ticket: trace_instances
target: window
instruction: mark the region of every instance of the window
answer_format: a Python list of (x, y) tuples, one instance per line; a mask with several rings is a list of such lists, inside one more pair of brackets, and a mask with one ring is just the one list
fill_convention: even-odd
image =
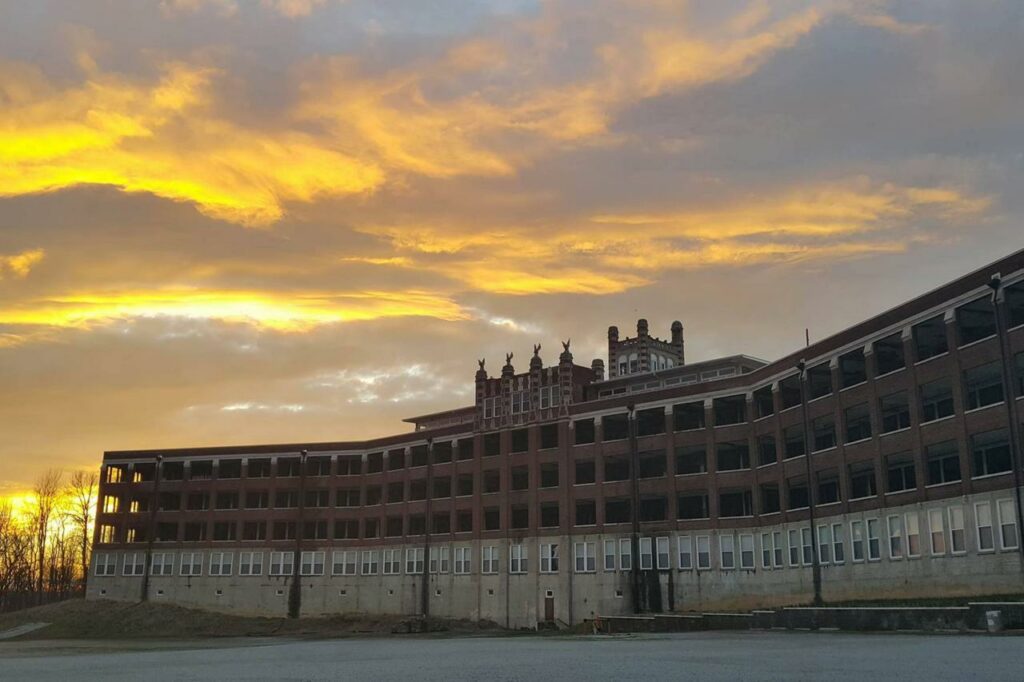
[(424, 571), (425, 566), (424, 559), (424, 550), (421, 546), (417, 548), (406, 548), (405, 554), (406, 560), (406, 574), (413, 575), (421, 575)]
[(740, 560), (740, 568), (746, 570), (752, 570), (755, 568), (754, 563), (754, 536), (751, 534), (739, 534)]
[(155, 576), (169, 576), (173, 575), (174, 565), (174, 557), (173, 553), (165, 552), (154, 552), (152, 555), (150, 569), (150, 575)]
[(540, 465), (540, 488), (546, 488), (557, 487), (559, 484), (559, 464), (556, 462), (544, 463)]
[(977, 531), (978, 549), (979, 552), (989, 552), (994, 550), (994, 541), (991, 510), (991, 505), (987, 502), (975, 503), (975, 518)]
[(729, 534), (719, 534), (720, 560), (720, 568), (723, 570), (730, 570), (735, 568), (735, 539), (733, 535)]
[(233, 522), (215, 522), (213, 525), (213, 541), (232, 541), (237, 540), (237, 523)]
[(630, 462), (627, 455), (619, 456), (606, 456), (604, 460), (604, 480), (607, 482), (627, 480), (630, 478)]
[(743, 441), (741, 442), (729, 442), (717, 444), (717, 471), (723, 471), (749, 469), (750, 465), (749, 446), (747, 442)]
[(632, 569), (632, 547), (630, 539), (619, 539), (619, 551), (620, 569), (623, 571), (628, 571)]
[(811, 528), (805, 527), (800, 529), (802, 553), (802, 561), (803, 565), (811, 565), (813, 561), (814, 543), (813, 536)]
[(836, 446), (835, 423), (835, 419), (833, 414), (826, 414), (816, 418), (812, 422), (812, 431), (814, 439), (814, 444), (813, 451), (819, 451), (834, 447)]
[(949, 508), (950, 546), (952, 554), (961, 554), (966, 552), (966, 546), (964, 516), (963, 506), (955, 505)]
[(784, 410), (801, 404), (802, 400), (801, 380), (799, 375), (792, 375), (779, 381), (779, 389), (782, 408)]
[(772, 535), (774, 568), (781, 568), (783, 565), (783, 556), (784, 550), (782, 542), (782, 535), (781, 531), (773, 531)]
[(707, 472), (706, 449), (704, 445), (690, 445), (676, 447), (676, 475), (698, 474)]
[(544, 386), (539, 389), (540, 405), (540, 409), (547, 409), (553, 407), (557, 407), (560, 403), (560, 387), (557, 385), (552, 385), (550, 386)]
[(528, 412), (530, 409), (530, 396), (529, 391), (525, 390), (512, 391), (511, 402), (511, 410), (512, 414), (516, 414)]
[(190, 480), (208, 480), (212, 478), (213, 470), (213, 461), (193, 461), (189, 463), (189, 476)]
[(182, 552), (179, 565), (180, 569), (179, 572), (181, 576), (198, 576), (202, 575), (203, 558), (201, 552)]
[(822, 505), (840, 502), (840, 491), (838, 473), (834, 470), (829, 471), (820, 471), (816, 473), (818, 486), (817, 490), (818, 494), (817, 500), (817, 504)]
[(327, 538), (327, 520), (318, 520), (316, 521), (305, 521), (303, 524), (303, 539), (312, 540), (321, 540)]
[(454, 547), (454, 557), (453, 574), (469, 574), (471, 571), (471, 547)]
[(961, 346), (995, 335), (996, 331), (995, 313), (991, 297), (985, 296), (958, 307), (955, 312), (958, 339)]
[(410, 458), (410, 467), (426, 466), (428, 464), (429, 456), (429, 450), (427, 444), (419, 444), (411, 447), (409, 452)]
[(843, 526), (839, 523), (834, 523), (832, 527), (833, 553), (833, 563), (840, 564), (845, 561), (845, 554), (843, 540)]
[(301, 462), (300, 458), (293, 457), (291, 458), (281, 458), (277, 460), (277, 477), (296, 477), (300, 476)]
[(758, 465), (763, 466), (775, 463), (777, 462), (777, 451), (775, 439), (773, 435), (768, 434), (757, 437), (758, 459)]
[(483, 546), (481, 549), (481, 573), (486, 574), (493, 574), (498, 572), (498, 563), (499, 559), (497, 546)]
[(304, 576), (319, 576), (324, 574), (325, 554), (323, 551), (302, 551), (300, 559), (300, 573)]
[(868, 548), (868, 561), (875, 561), (880, 560), (881, 556), (880, 550), (879, 529), (879, 519), (867, 519), (867, 526)]
[(595, 461), (589, 460), (576, 460), (575, 465), (575, 485), (587, 484), (595, 483)]
[(641, 436), (654, 435), (664, 433), (665, 429), (665, 414), (664, 409), (659, 407), (650, 409), (638, 410), (636, 416), (637, 435)]
[(357, 456), (350, 456), (346, 457), (339, 457), (337, 461), (337, 474), (340, 476), (347, 476), (358, 475), (361, 470), (361, 458)]
[(884, 375), (905, 367), (904, 347), (900, 332), (873, 342), (873, 349), (876, 361), (877, 376)]
[(414, 536), (424, 535), (426, 532), (426, 518), (424, 514), (413, 514), (408, 517), (407, 535)]
[(679, 495), (677, 499), (677, 517), (680, 519), (705, 519), (709, 518), (708, 504), (708, 495), (705, 493), (685, 493)]
[(186, 508), (190, 511), (198, 511), (207, 510), (209, 507), (209, 497), (208, 493), (195, 492), (189, 493), (186, 502)]
[(1008, 314), (1008, 321), (1007, 323), (1010, 328), (1024, 324), (1024, 281), (1004, 287), (1003, 291), (1005, 299), (1005, 304)]
[(629, 435), (629, 416), (626, 412), (621, 414), (607, 415), (603, 416), (601, 420), (602, 428), (602, 442), (627, 439)]
[(753, 510), (752, 495), (750, 490), (744, 490), (740, 491), (733, 491), (721, 492), (719, 496), (719, 516), (723, 518), (734, 517), (748, 517), (753, 515)]
[(887, 456), (887, 492), (892, 493), (916, 489), (915, 464), (912, 456), (909, 452)]
[(901, 391), (881, 397), (879, 402), (882, 424), (881, 433), (887, 433), (904, 429), (910, 426), (909, 396), (907, 391)]
[(827, 524), (823, 524), (818, 526), (817, 530), (819, 562), (823, 565), (831, 563), (831, 553), (832, 541), (831, 526)]
[(851, 536), (852, 558), (852, 562), (860, 562), (864, 560), (864, 521), (857, 520), (850, 523)]
[(527, 565), (528, 557), (526, 545), (520, 543), (510, 545), (510, 559), (509, 572), (513, 574), (521, 574), (527, 572)]
[(1002, 499), (997, 501), (997, 508), (1000, 527), (1000, 545), (1003, 550), (1017, 549), (1018, 543), (1017, 519), (1014, 501), (1011, 499)]
[(401, 573), (401, 549), (386, 549), (382, 551), (383, 560), (382, 565), (384, 575), (396, 575)]
[(605, 539), (603, 542), (603, 570), (607, 572), (612, 572), (616, 570), (616, 548), (617, 544), (614, 539)]
[[(492, 493), (499, 492), (501, 487), (500, 469), (490, 469), (483, 472), (483, 493)], [(527, 467), (513, 467), (513, 474), (516, 469), (521, 471)], [(528, 487), (528, 479), (525, 486)], [(528, 478), (528, 470), (527, 472), (527, 480)]]
[(593, 542), (576, 542), (574, 546), (575, 568), (575, 572), (580, 573), (590, 573), (596, 571), (596, 544)]
[(524, 505), (515, 505), (511, 507), (511, 529), (527, 529), (529, 526), (529, 508)]
[(449, 571), (450, 553), (450, 549), (448, 545), (443, 545), (439, 546), (435, 545), (429, 548), (429, 558), (428, 569), (430, 574), (447, 574)]
[(951, 380), (947, 377), (922, 385), (920, 389), (922, 408), (922, 422), (928, 422), (954, 415), (954, 406), (952, 386)]
[(948, 352), (948, 343), (945, 324), (943, 315), (940, 314), (913, 326), (912, 331), (916, 354), (916, 358), (919, 362)]
[(275, 502), (274, 506), (277, 508), (294, 508), (298, 507), (299, 497), (298, 491), (293, 490), (289, 491), (285, 490), (278, 490), (275, 495)]
[(311, 457), (307, 459), (307, 475), (313, 477), (319, 477), (330, 476), (331, 472), (331, 458), (328, 456), (322, 456), (318, 457)]
[(500, 510), (494, 507), (484, 508), (484, 530), (487, 531), (500, 530), (501, 526), (501, 520)]
[(713, 399), (713, 409), (715, 426), (720, 426), (741, 423), (746, 421), (745, 411), (746, 399), (743, 395), (718, 398)]
[(378, 473), (383, 471), (383, 452), (377, 452), (367, 454), (367, 473)]
[(787, 500), (788, 504), (787, 509), (792, 510), (807, 508), (810, 504), (808, 486), (806, 480), (800, 479), (792, 479), (787, 482), (788, 496)]
[(675, 431), (681, 431), (705, 428), (705, 411), (703, 402), (690, 402), (692, 403), (677, 404), (673, 406), (673, 426)]
[(456, 533), (473, 532), (473, 511), (467, 509), (465, 510), (458, 510), (456, 513)]
[(485, 457), (496, 456), (500, 454), (500, 433), (496, 432), (492, 433), (484, 434), (483, 439), (483, 456)]
[(996, 361), (964, 371), (965, 402), (968, 409), (975, 409), (1003, 402), (1004, 395), (1000, 362)]
[(996, 474), (1012, 470), (1012, 457), (1009, 445), (1008, 432), (1005, 428), (976, 434), (970, 437), (972, 456), (972, 472), (974, 477), (978, 477)]
[(445, 511), (433, 513), (431, 519), (431, 533), (441, 535), (451, 533), (451, 514), (450, 510), (445, 510)]
[(584, 526), (596, 524), (596, 502), (593, 500), (577, 500), (575, 510), (575, 526)]
[(262, 575), (263, 559), (263, 553), (258, 551), (244, 551), (239, 553), (239, 567), (238, 576), (258, 576)]
[(866, 439), (871, 437), (872, 433), (870, 414), (870, 410), (867, 403), (863, 403), (846, 408), (844, 415), (844, 419), (846, 430), (846, 435), (845, 442), (850, 443)]
[(540, 449), (547, 449), (558, 447), (559, 441), (559, 437), (558, 424), (545, 424), (540, 427)]
[(678, 568), (682, 570), (691, 570), (693, 566), (692, 544), (690, 535), (682, 535), (677, 537), (678, 559)]
[(897, 515), (890, 515), (887, 520), (889, 543), (889, 558), (893, 560), (901, 559), (904, 553), (903, 536), (903, 521), (901, 516)]
[(640, 570), (651, 570), (653, 567), (653, 558), (652, 539), (648, 537), (643, 537), (639, 539)]
[(697, 566), (698, 570), (707, 570), (711, 568), (710, 537), (706, 535), (700, 535), (696, 537), (697, 555)]
[(294, 553), (290, 551), (276, 551), (270, 553), (269, 576), (290, 576), (294, 574)]
[(663, 521), (667, 519), (667, 499), (664, 497), (656, 496), (652, 497), (648, 496), (640, 499), (639, 506), (639, 521), (644, 522), (648, 522)]
[(944, 515), (942, 509), (930, 509), (928, 512), (928, 520), (930, 539), (931, 553), (934, 555), (944, 555), (946, 552), (947, 541), (944, 526)]
[(247, 491), (245, 495), (245, 508), (250, 509), (264, 509), (269, 507), (269, 493), (266, 491)]
[(858, 499), (875, 496), (877, 493), (874, 465), (872, 462), (861, 462), (850, 465), (850, 499)]
[(459, 474), (456, 480), (456, 496), (469, 496), (473, 494), (474, 490), (474, 475), (471, 473), (467, 473), (463, 474)]
[(639, 467), (639, 478), (654, 478), (664, 476), (666, 472), (666, 458), (664, 450), (646, 451), (638, 453)]
[(456, 447), (459, 461), (464, 461), (473, 459), (475, 450), (473, 438), (463, 438), (456, 441)]
[(1024, 352), (1021, 352), (1014, 355), (1014, 366), (1016, 381), (1016, 395), (1019, 397), (1024, 397)]
[(529, 433), (527, 428), (510, 431), (510, 452), (515, 453), (520, 453), (528, 451), (529, 447)]
[(789, 459), (801, 456), (806, 454), (806, 449), (803, 429), (801, 425), (795, 425), (784, 428), (783, 432), (784, 442), (784, 458)]
[(501, 405), (499, 397), (485, 397), (483, 400), (483, 415), (484, 419), (490, 419), (500, 415), (501, 413)]
[(323, 508), (329, 506), (330, 491), (326, 490), (308, 490), (306, 493), (305, 506), (312, 508)]
[(800, 548), (799, 543), (798, 530), (794, 529), (788, 529), (789, 566), (795, 567), (800, 565)]
[(385, 537), (397, 537), (403, 535), (403, 518), (399, 516), (386, 517), (385, 528)]
[(781, 504), (779, 488), (778, 484), (769, 483), (760, 485), (760, 492), (761, 514), (771, 514), (781, 511)]
[(116, 526), (108, 524), (100, 524), (100, 531), (99, 544), (111, 544), (116, 541), (117, 530)]
[(377, 550), (369, 550), (361, 552), (361, 575), (375, 575), (378, 573), (379, 561), (379, 554)]
[(774, 414), (774, 404), (772, 387), (770, 385), (759, 388), (753, 392), (753, 400), (757, 418), (762, 418)]
[(841, 388), (847, 388), (867, 381), (866, 365), (866, 361), (863, 348), (859, 348), (855, 350), (839, 356), (838, 363)]
[(906, 553), (908, 557), (915, 557), (920, 556), (920, 539), (919, 516), (916, 512), (911, 512), (906, 514), (905, 522), (906, 540)]
[(237, 479), (241, 477), (241, 460), (220, 460), (217, 464), (217, 479)]
[(762, 568), (769, 569), (772, 567), (772, 537), (770, 533), (765, 532), (760, 534), (761, 550), (761, 557)]
[(928, 476), (928, 485), (935, 485), (953, 482), (961, 480), (960, 458), (956, 441), (950, 440), (926, 446), (926, 456)]
[(825, 362), (810, 368), (806, 369), (806, 379), (808, 386), (809, 399), (813, 400), (832, 393), (831, 370), (829, 363)]
[(560, 526), (559, 507), (558, 501), (541, 504), (540, 511), (540, 521), (539, 526), (542, 528), (550, 528)]
[[(521, 466), (514, 466), (510, 468), (511, 486), (511, 490), (515, 491), (526, 490), (529, 488), (529, 468), (526, 464)], [(494, 469), (494, 474), (492, 475), (491, 486), (498, 478), (498, 471)], [(495, 492), (498, 490), (492, 490)]]
[(593, 419), (586, 419), (578, 420), (573, 423), (576, 445), (595, 443), (595, 424)]
[(169, 481), (180, 481), (184, 479), (184, 463), (180, 461), (174, 462), (163, 462), (161, 469), (161, 474), (162, 480)]

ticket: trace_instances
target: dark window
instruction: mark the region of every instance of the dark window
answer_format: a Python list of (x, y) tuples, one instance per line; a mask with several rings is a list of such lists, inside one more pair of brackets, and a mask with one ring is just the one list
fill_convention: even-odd
[(241, 477), (241, 460), (218, 460), (217, 477), (220, 479), (237, 479)]
[(557, 487), (559, 484), (559, 466), (557, 462), (541, 464), (540, 471), (540, 487), (544, 488)]
[(414, 536), (421, 535), (425, 535), (426, 531), (426, 517), (422, 514), (417, 514), (408, 516), (408, 526), (407, 535)]
[(604, 462), (604, 479), (606, 482), (628, 480), (630, 476), (630, 464), (628, 456), (623, 455), (621, 456), (606, 456)]
[(387, 483), (387, 503), (403, 502), (404, 498), (404, 483), (400, 481), (396, 482)]
[(576, 526), (592, 525), (596, 524), (596, 502), (593, 500), (579, 500), (576, 502), (575, 521)]
[(483, 456), (486, 457), (495, 456), (500, 454), (500, 433), (497, 432), (485, 434), (483, 437)]
[(632, 520), (630, 500), (626, 499), (609, 499), (605, 501), (605, 524), (620, 523), (627, 523)]
[(474, 475), (471, 473), (466, 473), (464, 474), (459, 474), (457, 478), (457, 496), (466, 496), (474, 494)]
[(760, 487), (761, 513), (764, 514), (779, 512), (781, 508), (779, 488), (777, 484), (762, 484)]
[(274, 506), (277, 508), (294, 508), (298, 507), (299, 497), (298, 491), (292, 490), (280, 490), (275, 493), (275, 501)]
[(782, 409), (787, 409), (801, 404), (801, 388), (799, 375), (793, 375), (780, 380), (779, 385), (780, 398)]
[(442, 476), (434, 479), (432, 495), (433, 499), (441, 499), (451, 497), (452, 493), (452, 484), (450, 476)]
[(629, 432), (629, 415), (625, 413), (621, 414), (609, 415), (602, 416), (602, 439), (604, 442), (624, 439), (628, 438)]
[(964, 374), (964, 387), (966, 395), (967, 409), (974, 409), (1002, 402), (1004, 398), (1001, 363), (997, 361), (966, 370)]
[(511, 506), (511, 529), (527, 529), (529, 526), (529, 509), (525, 506)]
[(874, 496), (877, 494), (877, 490), (874, 467), (874, 464), (870, 462), (864, 462), (850, 465), (850, 499), (856, 499)]
[(809, 494), (807, 482), (802, 480), (791, 480), (787, 481), (787, 500), (788, 504), (787, 508), (790, 510), (805, 508), (809, 506)]
[(529, 433), (527, 428), (510, 431), (510, 452), (517, 453), (526, 452), (529, 448)]
[(156, 524), (155, 540), (159, 542), (170, 542), (177, 541), (178, 537), (178, 523), (161, 522)]
[(1010, 328), (1024, 324), (1024, 280), (1004, 288), (1005, 305), (1008, 319), (1007, 323)]
[(301, 472), (301, 460), (298, 458), (283, 458), (277, 460), (277, 477), (298, 477)]
[(680, 494), (677, 499), (677, 517), (680, 519), (704, 519), (709, 518), (708, 497), (706, 493), (687, 493), (685, 494)]
[(275, 521), (273, 525), (273, 540), (292, 540), (296, 538), (296, 523), (292, 521)]
[(784, 458), (789, 459), (806, 454), (804, 435), (802, 426), (798, 425), (794, 425), (785, 428), (783, 431), (784, 441)]
[(639, 461), (639, 478), (652, 478), (664, 476), (666, 472), (666, 459), (664, 450), (648, 451), (639, 453), (638, 457)]
[(501, 529), (500, 518), (500, 508), (484, 508), (484, 530), (491, 531)]
[(642, 522), (648, 522), (665, 521), (667, 518), (667, 500), (663, 497), (647, 497), (641, 499), (639, 503), (639, 520)]
[(162, 492), (159, 497), (158, 506), (158, 510), (163, 511), (177, 511), (180, 509), (181, 501), (181, 496), (177, 493), (172, 493)]
[(377, 452), (375, 453), (371, 453), (367, 455), (367, 473), (378, 473), (383, 471), (383, 452)]
[(188, 493), (186, 504), (187, 510), (192, 511), (207, 510), (209, 503), (209, 495), (206, 493), (198, 492)]
[(190, 480), (207, 480), (212, 478), (213, 465), (212, 461), (195, 461), (190, 462), (189, 471), (189, 476)]
[(451, 533), (451, 515), (449, 511), (434, 513), (432, 517), (432, 533), (443, 534)]
[(806, 380), (808, 384), (808, 389), (809, 399), (815, 399), (832, 393), (832, 372), (828, 362), (826, 362), (807, 369), (806, 376)]
[(875, 357), (877, 375), (884, 375), (905, 367), (904, 346), (900, 332), (896, 333), (873, 342), (873, 349)]
[(745, 422), (745, 406), (746, 400), (744, 395), (718, 398), (714, 398), (713, 402), (714, 422), (716, 426), (720, 426)]
[(575, 484), (587, 484), (595, 482), (595, 464), (594, 460), (577, 460), (575, 463)]
[(367, 505), (377, 505), (381, 503), (382, 499), (382, 490), (380, 485), (366, 486), (365, 503)]
[(445, 441), (441, 442), (433, 443), (433, 459), (434, 463), (447, 463), (452, 461), (453, 447), (453, 443), (450, 441)]
[(844, 412), (844, 419), (846, 430), (846, 435), (845, 442), (850, 443), (869, 438), (871, 437), (872, 433), (870, 414), (870, 409), (867, 403), (863, 403), (846, 408)]
[(758, 437), (757, 441), (758, 451), (758, 462), (760, 466), (776, 463), (778, 459), (775, 437), (769, 433)]
[(676, 449), (676, 474), (698, 474), (707, 472), (707, 466), (706, 447), (703, 445), (691, 445), (689, 446), (678, 446)]
[(340, 476), (358, 475), (361, 471), (361, 457), (339, 457), (337, 463), (337, 474)]
[(959, 452), (956, 441), (950, 440), (927, 446), (926, 451), (926, 458), (928, 470), (928, 484), (931, 485), (959, 481), (961, 480), (961, 474)]
[(993, 304), (990, 297), (985, 296), (958, 307), (955, 312), (958, 338), (961, 346), (989, 337), (996, 333), (996, 322)]
[(515, 466), (511, 467), (511, 490), (516, 491), (521, 490), (525, 490), (529, 488), (529, 470), (528, 466), (525, 465), (521, 466)]
[(558, 447), (559, 441), (559, 429), (558, 424), (545, 424), (540, 427), (540, 449), (546, 449)]
[(560, 525), (559, 512), (559, 506), (557, 502), (549, 502), (541, 505), (540, 510), (540, 527), (544, 528), (557, 527)]
[(251, 478), (263, 478), (270, 477), (271, 473), (271, 459), (252, 459), (247, 462), (247, 476)]
[(948, 343), (945, 324), (943, 315), (938, 315), (911, 327), (917, 362), (948, 352)]
[(385, 537), (395, 537), (403, 535), (403, 517), (387, 517), (385, 525)]
[(330, 491), (326, 490), (310, 490), (305, 492), (305, 506), (312, 508), (320, 508), (329, 506)]
[(472, 510), (458, 510), (456, 513), (456, 532), (471, 532), (473, 529), (473, 514)]
[(593, 419), (582, 419), (574, 422), (575, 445), (579, 445), (593, 443), (595, 442), (595, 427)]
[(305, 521), (303, 524), (303, 539), (310, 540), (321, 540), (327, 538), (328, 533), (326, 520), (317, 520), (315, 521)]
[(750, 468), (749, 446), (747, 442), (726, 442), (717, 444), (717, 458), (716, 462), (718, 471), (726, 471), (744, 469)]
[(494, 493), (500, 491), (500, 471), (497, 469), (491, 469), (483, 471), (483, 493)]
[(817, 479), (818, 483), (817, 492), (817, 504), (828, 504), (840, 501), (840, 491), (838, 473), (834, 471), (828, 471), (826, 472), (817, 472)]
[(741, 491), (724, 491), (719, 494), (719, 516), (723, 518), (734, 517), (744, 517), (753, 515), (753, 508), (752, 495), (750, 490), (743, 490)]
[(184, 476), (184, 463), (179, 461), (180, 462), (165, 462), (162, 464), (161, 475), (162, 479), (168, 481), (176, 481), (183, 480)]
[(216, 493), (215, 502), (215, 509), (220, 510), (231, 510), (238, 509), (239, 505), (239, 496), (237, 492), (220, 491)]
[(901, 453), (903, 454), (892, 455), (886, 458), (887, 468), (887, 491), (891, 493), (916, 489), (916, 475), (914, 459), (910, 453)]
[(971, 435), (972, 467), (973, 476), (977, 477), (1010, 471), (1012, 470), (1012, 459), (1007, 430), (1003, 429), (990, 431)]
[[(156, 463), (140, 463), (133, 466), (132, 483), (155, 481), (156, 469)], [(212, 473), (212, 463), (210, 463), (210, 470)], [(204, 477), (209, 479), (211, 474)]]
[(242, 539), (246, 541), (263, 540), (267, 539), (267, 526), (265, 521), (247, 521), (243, 522)]
[(769, 385), (758, 389), (753, 392), (753, 400), (757, 417), (762, 418), (774, 414), (774, 407), (772, 387)]
[(409, 452), (410, 466), (413, 467), (425, 466), (428, 464), (429, 456), (428, 446), (425, 443), (411, 447)]
[(193, 541), (206, 541), (207, 524), (203, 522), (189, 522), (184, 524), (184, 539), (186, 542)]
[(1014, 357), (1014, 363), (1016, 378), (1016, 395), (1019, 397), (1024, 397), (1024, 352), (1019, 352)]
[(402, 449), (389, 450), (387, 455), (388, 465), (388, 470), (391, 471), (401, 469), (405, 467), (405, 451)]
[(663, 407), (650, 409), (638, 410), (636, 414), (637, 424), (637, 436), (643, 436), (652, 435), (664, 433), (665, 427), (665, 415)]
[(863, 347), (839, 356), (838, 362), (841, 387), (845, 388), (865, 382), (867, 378), (866, 367), (866, 362)]
[[(352, 488), (350, 489), (340, 489), (336, 491), (336, 507), (356, 507), (360, 506), (360, 490), (357, 488)], [(379, 488), (377, 488), (378, 494), (379, 496)]]
[(910, 427), (909, 395), (907, 391), (900, 391), (880, 398), (880, 408), (882, 424), (881, 432), (886, 433)]
[(337, 519), (334, 523), (334, 539), (359, 539), (359, 524), (357, 519)]
[(835, 423), (833, 414), (826, 414), (812, 420), (812, 427), (814, 439), (814, 446), (813, 451), (818, 451), (827, 449), (836, 446)]
[(372, 518), (368, 519), (365, 519), (363, 523), (363, 538), (368, 539), (374, 539), (379, 537), (380, 529), (380, 521), (376, 518)]
[(922, 408), (922, 421), (927, 422), (954, 415), (953, 389), (951, 380), (947, 377), (922, 385), (920, 389)]
[(330, 457), (311, 457), (307, 459), (307, 475), (313, 477), (329, 476), (331, 473), (331, 461)]
[(690, 402), (692, 403), (679, 404), (673, 405), (673, 427), (675, 431), (680, 431), (698, 429), (705, 427), (705, 411), (703, 402)]
[(471, 460), (474, 456), (474, 441), (471, 437), (457, 440), (458, 460), (461, 461)]

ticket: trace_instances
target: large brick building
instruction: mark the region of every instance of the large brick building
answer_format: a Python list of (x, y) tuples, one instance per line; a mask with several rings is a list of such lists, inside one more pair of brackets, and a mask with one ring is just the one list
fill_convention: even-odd
[(555, 365), (544, 367), (538, 345), (526, 372), (516, 373), (511, 354), (496, 378), (479, 361), (474, 406), (414, 418), (412, 432), (361, 442), (306, 443), (104, 453), (90, 598), (149, 599), (249, 614), (369, 612), (489, 619), (516, 628), (544, 621), (578, 622), (595, 614), (765, 606), (824, 600), (1018, 592), (1024, 584), (1019, 535), (1019, 423), (1024, 391), (1024, 250), (772, 363), (741, 355), (685, 365), (682, 324), (672, 323), (669, 341), (652, 338), (642, 319), (632, 340), (609, 328), (608, 379), (601, 360), (577, 366), (567, 341)]

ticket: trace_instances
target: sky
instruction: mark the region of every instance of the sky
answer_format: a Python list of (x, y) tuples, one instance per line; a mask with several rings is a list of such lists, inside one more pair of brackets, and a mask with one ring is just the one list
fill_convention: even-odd
[(577, 364), (605, 356), (608, 325), (631, 335), (640, 316), (663, 338), (676, 318), (685, 324), (688, 361), (742, 353), (771, 360), (802, 346), (805, 326), (820, 339), (1024, 246), (1024, 5), (1017, 0), (848, 0), (549, 0), (0, 0), (0, 495), (24, 491), (45, 468), (97, 468), (104, 450), (370, 438), (410, 430), (400, 419), (469, 404), (478, 357), (496, 374), (509, 351), (524, 368), (536, 342), (546, 363), (556, 363), (561, 341), (570, 337)]

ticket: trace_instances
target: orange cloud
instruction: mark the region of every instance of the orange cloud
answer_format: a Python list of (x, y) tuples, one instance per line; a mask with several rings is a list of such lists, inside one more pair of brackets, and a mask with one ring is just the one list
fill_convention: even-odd
[(0, 254), (0, 279), (2, 279), (7, 275), (17, 278), (25, 278), (29, 273), (37, 264), (43, 260), (45, 253), (43, 249), (33, 249), (10, 255)]

